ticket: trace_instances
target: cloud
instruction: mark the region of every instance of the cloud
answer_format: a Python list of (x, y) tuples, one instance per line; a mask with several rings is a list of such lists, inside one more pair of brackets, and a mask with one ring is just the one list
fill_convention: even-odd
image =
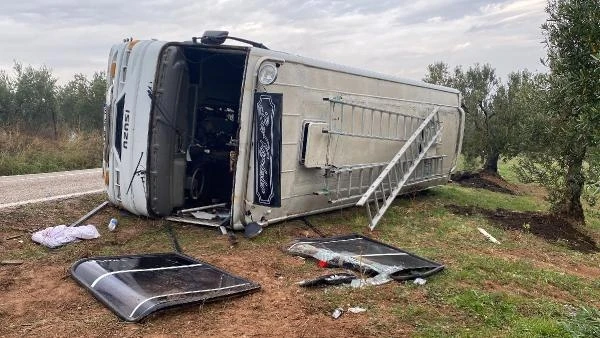
[(125, 1), (110, 0), (96, 1), (56, 0), (50, 3), (41, 0), (24, 2), (13, 2), (0, 5), (0, 41), (3, 51), (0, 55), (0, 68), (11, 68), (13, 60), (35, 65), (45, 64), (53, 69), (61, 82), (68, 81), (74, 73), (90, 74), (106, 68), (106, 58), (111, 45), (125, 37), (154, 38), (179, 41), (186, 40), (208, 29), (226, 29), (233, 35), (263, 42), (271, 48), (381, 72), (419, 79), (424, 75), (427, 64), (441, 60), (453, 65), (489, 62), (503, 75), (522, 68), (536, 69), (543, 54), (540, 26), (545, 19), (544, 0), (508, 0), (497, 2), (486, 0), (415, 0), (411, 1), (381, 0), (328, 1), (324, 0), (270, 0), (217, 0), (209, 1), (177, 0)]
[(455, 51), (459, 51), (468, 48), (471, 44), (470, 42), (466, 42), (457, 45), (451, 50)]

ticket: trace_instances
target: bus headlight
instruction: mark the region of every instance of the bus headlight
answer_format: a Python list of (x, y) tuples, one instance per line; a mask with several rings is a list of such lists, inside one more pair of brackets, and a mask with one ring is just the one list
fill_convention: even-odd
[(258, 78), (259, 82), (264, 85), (270, 85), (276, 80), (278, 71), (276, 65), (272, 63), (264, 63), (259, 67)]

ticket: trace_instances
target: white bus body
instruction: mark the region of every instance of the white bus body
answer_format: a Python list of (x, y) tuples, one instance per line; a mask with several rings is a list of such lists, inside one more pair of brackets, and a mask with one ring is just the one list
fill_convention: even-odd
[[(381, 172), (407, 142), (426, 116), (435, 110), (441, 132), (419, 159), (420, 163), (399, 191), (405, 193), (446, 183), (460, 153), (464, 121), (459, 92), (453, 89), (384, 75), (261, 48), (229, 45), (208, 45), (192, 42), (136, 41), (114, 45), (110, 52), (108, 67), (103, 171), (108, 197), (112, 203), (135, 214), (153, 217), (169, 217), (177, 214), (179, 210), (215, 205), (223, 206), (228, 214), (226, 225), (239, 230), (251, 221), (264, 225), (297, 217), (356, 205)], [(216, 221), (200, 217), (194, 223), (216, 225)], [(404, 155), (407, 166), (416, 160), (417, 147), (412, 159)], [(262, 84), (258, 79), (260, 69), (266, 83), (275, 78), (272, 84)]]

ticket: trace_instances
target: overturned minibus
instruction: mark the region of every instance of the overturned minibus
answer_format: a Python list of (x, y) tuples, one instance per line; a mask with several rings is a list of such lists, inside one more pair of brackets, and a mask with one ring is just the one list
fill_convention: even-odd
[[(227, 32), (209, 31), (203, 37), (184, 42), (126, 40), (112, 48), (109, 55), (104, 130), (103, 174), (109, 201), (135, 214), (206, 225), (242, 229), (249, 224), (262, 226), (288, 219), (356, 205), (365, 206), (372, 229), (397, 195), (446, 183), (460, 153), (465, 115), (460, 107), (460, 93), (454, 89), (408, 80), (271, 50), (259, 43), (228, 36)], [(242, 41), (248, 45), (224, 44), (227, 39)]]

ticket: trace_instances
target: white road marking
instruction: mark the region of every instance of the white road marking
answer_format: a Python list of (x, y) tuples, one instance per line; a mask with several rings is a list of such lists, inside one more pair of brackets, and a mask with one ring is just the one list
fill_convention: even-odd
[(93, 190), (88, 191), (69, 194), (54, 196), (44, 198), (27, 200), (25, 201), (14, 202), (12, 203), (0, 204), (0, 209), (11, 207), (19, 206), (27, 204), (43, 202), (63, 199), (81, 196), (91, 194), (103, 192), (106, 190), (104, 189), (99, 189)]
[[(76, 176), (96, 173), (100, 174), (102, 171), (101, 167), (96, 169), (84, 170), (76, 172), (70, 172), (59, 174), (51, 175), (54, 173), (42, 174), (32, 174), (37, 176), (32, 176), (31, 174), (25, 175), (4, 176), (0, 176), (0, 183), (16, 182), (23, 181), (27, 181), (43, 179), (55, 178), (72, 176)], [(25, 178), (18, 178), (24, 176), (30, 176)]]

